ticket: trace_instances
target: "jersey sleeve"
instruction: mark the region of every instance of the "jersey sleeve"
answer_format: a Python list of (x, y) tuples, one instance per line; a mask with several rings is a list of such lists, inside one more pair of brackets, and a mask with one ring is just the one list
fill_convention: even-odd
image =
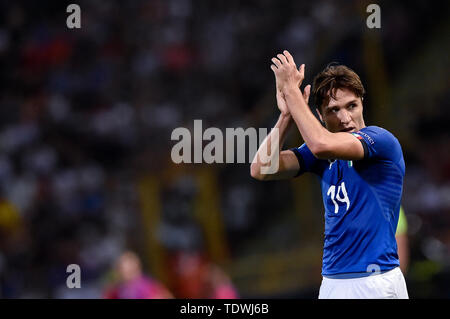
[(305, 143), (297, 148), (292, 148), (290, 149), (296, 156), (298, 160), (300, 168), (298, 172), (295, 176), (296, 178), (306, 172), (311, 172), (320, 175), (322, 170), (321, 167), (324, 165), (321, 165), (323, 161), (316, 158)]
[(362, 129), (354, 133), (350, 133), (360, 140), (363, 146), (364, 150), (364, 158), (367, 159), (373, 158), (384, 159), (388, 159), (397, 162), (402, 156), (402, 152), (400, 144), (393, 134), (386, 130), (382, 128), (375, 126), (369, 126)]

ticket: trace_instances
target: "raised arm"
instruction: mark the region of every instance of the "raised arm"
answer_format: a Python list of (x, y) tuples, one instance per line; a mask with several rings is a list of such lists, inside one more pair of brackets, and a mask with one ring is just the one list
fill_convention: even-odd
[[(291, 150), (281, 150), (286, 138), (288, 132), (293, 123), (292, 117), (289, 112), (287, 106), (277, 82), (277, 105), (281, 113), (277, 122), (267, 137), (266, 137), (256, 153), (251, 165), (251, 176), (256, 179), (261, 180), (276, 180), (292, 178), (297, 174), (300, 168), (298, 160), (295, 155)], [(275, 157), (278, 157), (278, 167), (274, 172), (266, 173), (263, 172), (263, 168), (277, 160)], [(303, 97), (307, 100), (309, 99), (309, 93), (308, 94)], [(269, 159), (263, 163), (260, 158)], [(276, 130), (278, 133), (278, 139), (275, 135)], [(271, 143), (276, 143), (275, 148)], [(276, 150), (272, 154), (272, 149)]]
[[(282, 145), (283, 145), (289, 129), (293, 122), (291, 116), (280, 114), (279, 118), (273, 129), (271, 131), (261, 144), (251, 164), (251, 176), (258, 180), (273, 180), (290, 178), (296, 175), (300, 167), (297, 159), (294, 153), (289, 150), (281, 151)], [(264, 167), (268, 167), (278, 160), (278, 167), (276, 170), (269, 173), (264, 173)], [(274, 135), (275, 130), (278, 130), (278, 138)], [(278, 144), (273, 147), (272, 143)], [(263, 164), (262, 158), (266, 159)]]
[[(311, 151), (317, 158), (324, 159), (337, 159), (357, 160), (364, 158), (364, 149), (358, 139), (350, 134), (342, 132), (333, 133), (324, 128), (312, 113), (299, 88), (304, 78), (305, 65), (303, 63), (298, 70), (290, 53), (284, 50), (284, 54), (278, 54), (277, 57), (272, 59), (273, 64), (271, 67), (280, 84), (280, 88), (283, 93), (285, 99), (290, 113), (305, 142)], [(304, 91), (309, 93), (311, 88), (309, 84)]]

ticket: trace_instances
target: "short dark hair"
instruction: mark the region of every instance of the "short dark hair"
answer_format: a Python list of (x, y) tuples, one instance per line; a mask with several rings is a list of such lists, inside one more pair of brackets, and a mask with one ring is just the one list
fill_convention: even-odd
[(312, 92), (315, 99), (315, 103), (320, 113), (322, 107), (325, 103), (328, 104), (330, 97), (335, 98), (336, 91), (341, 88), (345, 88), (353, 92), (357, 97), (363, 98), (365, 91), (364, 87), (358, 75), (351, 69), (346, 66), (333, 63), (329, 63), (323, 71), (316, 75), (313, 82), (313, 88)]

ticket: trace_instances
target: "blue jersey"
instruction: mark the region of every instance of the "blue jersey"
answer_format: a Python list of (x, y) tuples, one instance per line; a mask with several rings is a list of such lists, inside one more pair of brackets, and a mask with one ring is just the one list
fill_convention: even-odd
[(322, 275), (329, 275), (365, 272), (375, 270), (383, 271), (393, 269), (399, 265), (395, 235), (399, 214), (405, 169), (405, 165), (401, 147), (398, 141), (388, 130), (375, 126), (368, 126), (355, 133), (350, 133), (360, 140), (364, 149), (364, 159), (356, 161), (340, 160), (321, 160), (316, 158), (305, 144), (297, 148), (290, 149), (296, 154), (300, 164), (300, 170), (298, 176), (308, 171), (320, 176), (323, 201), (325, 209), (325, 230)]

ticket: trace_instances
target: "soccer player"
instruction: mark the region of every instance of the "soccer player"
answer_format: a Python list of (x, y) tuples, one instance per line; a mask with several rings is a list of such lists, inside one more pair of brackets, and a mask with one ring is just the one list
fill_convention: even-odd
[[(259, 147), (251, 166), (251, 176), (259, 180), (287, 179), (299, 176), (307, 172), (315, 173), (320, 179), (325, 213), (325, 233), (323, 253), (322, 280), (318, 299), (329, 298), (408, 298), (406, 284), (399, 265), (395, 235), (398, 219), (405, 167), (401, 146), (398, 141), (389, 131), (377, 126), (366, 126), (363, 117), (363, 98), (365, 90), (357, 74), (344, 65), (330, 65), (316, 76), (313, 83), (313, 92), (319, 117), (324, 122), (325, 128), (311, 111), (308, 105), (311, 86), (307, 84), (302, 93), (300, 87), (304, 78), (305, 64), (297, 68), (293, 58), (286, 50), (272, 59), (271, 68), (276, 77), (277, 103), (281, 113), (275, 127)], [(301, 147), (280, 151), (288, 130), (295, 123), (305, 142)], [(278, 170), (271, 174), (263, 174), (261, 168), (268, 165), (261, 162), (264, 151), (271, 160), (278, 160)], [(276, 152), (270, 152), (272, 143), (276, 143)], [(278, 140), (272, 138), (274, 131), (278, 131)]]

